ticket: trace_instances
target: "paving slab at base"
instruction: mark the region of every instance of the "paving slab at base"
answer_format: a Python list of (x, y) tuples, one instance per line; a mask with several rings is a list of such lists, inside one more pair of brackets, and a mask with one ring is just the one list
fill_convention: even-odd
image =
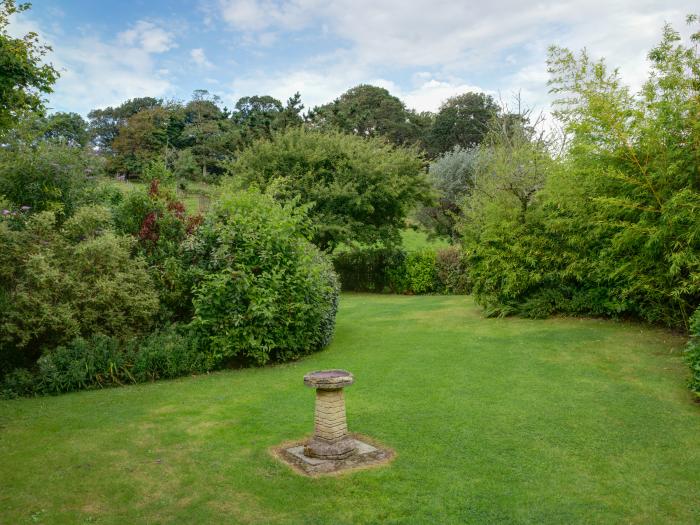
[(393, 458), (394, 454), (392, 450), (375, 443), (370, 443), (369, 439), (363, 436), (352, 435), (357, 447), (357, 453), (345, 459), (339, 460), (330, 460), (308, 457), (303, 454), (305, 441), (284, 444), (273, 450), (275, 456), (298, 472), (310, 476), (329, 474), (336, 474), (355, 469), (378, 467), (387, 463)]

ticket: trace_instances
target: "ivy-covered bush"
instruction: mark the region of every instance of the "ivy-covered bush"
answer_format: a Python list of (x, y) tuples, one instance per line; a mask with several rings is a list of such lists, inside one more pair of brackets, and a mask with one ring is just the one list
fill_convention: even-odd
[(334, 326), (338, 289), (336, 276), (325, 256), (307, 240), (309, 225), (305, 209), (295, 207), (293, 203), (282, 205), (275, 202), (272, 197), (255, 191), (224, 191), (189, 243), (187, 256), (193, 273), (194, 289), (194, 317), (190, 326), (202, 350), (207, 353), (210, 367), (228, 364), (264, 364), (272, 360), (278, 361), (296, 358), (323, 347), (330, 339)]
[(108, 210), (95, 206), (81, 209), (60, 228), (54, 212), (45, 212), (8, 219), (0, 218), (0, 375), (14, 367), (31, 365), (48, 349), (64, 344), (79, 336), (90, 337), (93, 333), (126, 337), (147, 332), (151, 329), (154, 315), (158, 310), (158, 297), (142, 259), (131, 257), (134, 241), (129, 237), (116, 234), (111, 230), (111, 216)]

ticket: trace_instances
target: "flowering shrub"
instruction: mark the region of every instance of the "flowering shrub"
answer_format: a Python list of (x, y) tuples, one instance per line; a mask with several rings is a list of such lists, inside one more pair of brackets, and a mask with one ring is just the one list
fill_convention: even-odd
[(191, 302), (191, 282), (186, 264), (183, 260), (182, 245), (203, 221), (202, 215), (188, 215), (182, 202), (177, 201), (173, 188), (157, 179), (152, 178), (148, 190), (135, 190), (130, 192), (115, 210), (115, 221), (119, 231), (132, 235), (137, 241), (138, 249), (147, 262), (150, 273), (159, 294), (161, 309), (159, 316), (162, 321), (188, 321), (192, 315)]

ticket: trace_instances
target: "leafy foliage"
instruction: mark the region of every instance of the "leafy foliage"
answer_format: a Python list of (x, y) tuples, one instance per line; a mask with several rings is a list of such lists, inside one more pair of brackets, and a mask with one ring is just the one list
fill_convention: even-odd
[(371, 247), (360, 249), (342, 251), (334, 255), (333, 263), (340, 277), (343, 290), (380, 293), (388, 291), (395, 293), (424, 294), (430, 293), (443, 294), (458, 294), (467, 293), (468, 285), (464, 258), (459, 248), (453, 246), (435, 251), (430, 249), (407, 251), (395, 248), (383, 248)]
[(54, 211), (62, 217), (69, 216), (82, 204), (94, 201), (100, 197), (95, 193), (99, 190), (92, 178), (100, 172), (100, 166), (92, 156), (80, 149), (71, 147), (65, 144), (44, 141), (33, 146), (19, 142), (0, 149), (0, 193), (17, 207), (26, 206), (35, 211)]
[[(168, 185), (167, 181), (171, 176), (162, 162), (156, 162), (148, 167), (144, 176), (152, 178), (149, 188), (130, 191), (114, 210), (116, 228), (121, 232), (133, 236), (140, 255), (148, 262), (148, 269), (159, 293), (161, 311), (159, 316), (163, 320), (189, 320), (192, 313), (191, 279), (184, 254), (183, 244), (195, 231), (204, 218), (200, 215), (188, 215), (182, 202), (177, 200), (172, 185)], [(161, 178), (165, 178), (166, 182), (161, 184)]]
[(339, 244), (361, 243), (370, 245), (375, 243), (394, 244), (399, 243), (399, 231), (407, 214), (419, 202), (429, 202), (428, 186), (422, 168), (422, 160), (415, 150), (393, 147), (376, 139), (366, 139), (337, 132), (320, 133), (299, 128), (294, 128), (274, 136), (271, 141), (260, 141), (241, 153), (237, 161), (230, 166), (230, 173), (238, 184), (245, 186), (270, 187), (279, 201), (298, 199), (302, 203), (311, 205), (310, 216), (314, 224), (313, 242), (323, 250), (331, 250)]
[(250, 363), (261, 365), (271, 360), (289, 360), (321, 348), (329, 341), (333, 330), (338, 289), (336, 277), (329, 263), (305, 237), (309, 227), (305, 213), (291, 204), (279, 205), (269, 196), (252, 191), (242, 192), (230, 189), (223, 193), (212, 212), (198, 229), (189, 247), (189, 256), (195, 273), (194, 296), (194, 316), (191, 326), (213, 365), (228, 363)]
[(98, 333), (123, 337), (146, 332), (151, 328), (154, 315), (158, 310), (158, 298), (142, 259), (131, 257), (133, 242), (131, 238), (114, 234), (109, 228), (111, 219), (108, 211), (97, 207), (81, 208), (60, 230), (53, 212), (43, 212), (29, 216), (19, 224), (0, 220), (0, 359), (0, 368), (7, 370), (10, 364), (27, 364), (39, 357), (44, 350), (69, 341), (77, 336), (88, 336)]
[(428, 178), (439, 197), (435, 206), (427, 206), (419, 209), (416, 214), (418, 221), (427, 229), (439, 235), (450, 237), (455, 239), (459, 236), (456, 226), (461, 215), (461, 210), (460, 206), (465, 196), (470, 195), (473, 189), (475, 175), (483, 150), (477, 147), (465, 148), (456, 145), (453, 150), (446, 152), (441, 155), (430, 164)]
[(0, 72), (0, 131), (7, 129), (26, 112), (38, 112), (43, 110), (42, 94), (52, 93), (52, 86), (59, 76), (52, 64), (42, 64), (43, 57), (52, 49), (48, 46), (41, 44), (36, 33), (30, 32), (20, 38), (13, 38), (7, 30), (11, 16), (29, 9), (30, 3), (17, 3), (13, 0), (3, 0), (0, 4)]
[(78, 390), (102, 388), (169, 378), (207, 371), (204, 356), (187, 336), (177, 331), (176, 327), (171, 326), (162, 330), (153, 332), (145, 336), (126, 340), (117, 337), (98, 334), (86, 338), (78, 337), (41, 355), (33, 370), (22, 368), (12, 370), (0, 383), (0, 397), (8, 398), (44, 394), (56, 394)]
[(565, 49), (551, 48), (549, 63), (553, 90), (558, 95), (556, 116), (563, 122), (569, 141), (564, 157), (555, 165), (530, 137), (514, 151), (508, 142), (491, 143), (491, 158), (486, 178), (477, 178), (474, 195), (466, 204), (464, 227), (470, 273), (477, 299), (494, 315), (518, 312), (538, 317), (557, 312), (636, 317), (674, 327), (687, 328), (689, 315), (700, 303), (700, 190), (697, 166), (700, 144), (697, 116), (700, 110), (697, 81), (700, 63), (695, 47), (682, 45), (679, 35), (666, 25), (661, 43), (650, 52), (651, 76), (638, 96), (633, 96), (604, 62), (592, 62), (585, 52), (577, 56)]
[(686, 360), (690, 369), (691, 375), (689, 382), (689, 388), (700, 399), (700, 308), (698, 308), (690, 318), (690, 339), (687, 346), (685, 354)]
[[(403, 268), (406, 256), (405, 252), (399, 248), (369, 247), (363, 249), (345, 250), (334, 253), (333, 260), (334, 267), (339, 276), (343, 291), (373, 292), (380, 293), (392, 287), (398, 279), (392, 277), (391, 268)], [(403, 284), (398, 292), (403, 289)]]
[(383, 137), (397, 145), (413, 145), (421, 142), (426, 131), (431, 123), (430, 116), (407, 110), (403, 102), (383, 88), (369, 85), (359, 85), (352, 88), (331, 103), (313, 109), (308, 118), (314, 127), (325, 129), (333, 129), (363, 137)]
[(488, 131), (488, 124), (498, 112), (499, 108), (491, 96), (483, 93), (468, 92), (450, 98), (442, 104), (427, 135), (428, 150), (433, 157), (451, 151), (456, 147), (467, 148), (480, 144)]

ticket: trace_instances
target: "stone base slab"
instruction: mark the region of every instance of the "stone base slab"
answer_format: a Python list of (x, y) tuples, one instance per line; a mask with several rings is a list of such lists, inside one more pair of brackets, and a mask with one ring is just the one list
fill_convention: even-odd
[(304, 448), (309, 440), (283, 444), (271, 451), (279, 459), (303, 475), (312, 476), (339, 474), (351, 470), (376, 467), (389, 463), (395, 455), (391, 449), (383, 447), (367, 437), (355, 434), (351, 436), (356, 448), (356, 453), (344, 459), (321, 459), (304, 455)]

